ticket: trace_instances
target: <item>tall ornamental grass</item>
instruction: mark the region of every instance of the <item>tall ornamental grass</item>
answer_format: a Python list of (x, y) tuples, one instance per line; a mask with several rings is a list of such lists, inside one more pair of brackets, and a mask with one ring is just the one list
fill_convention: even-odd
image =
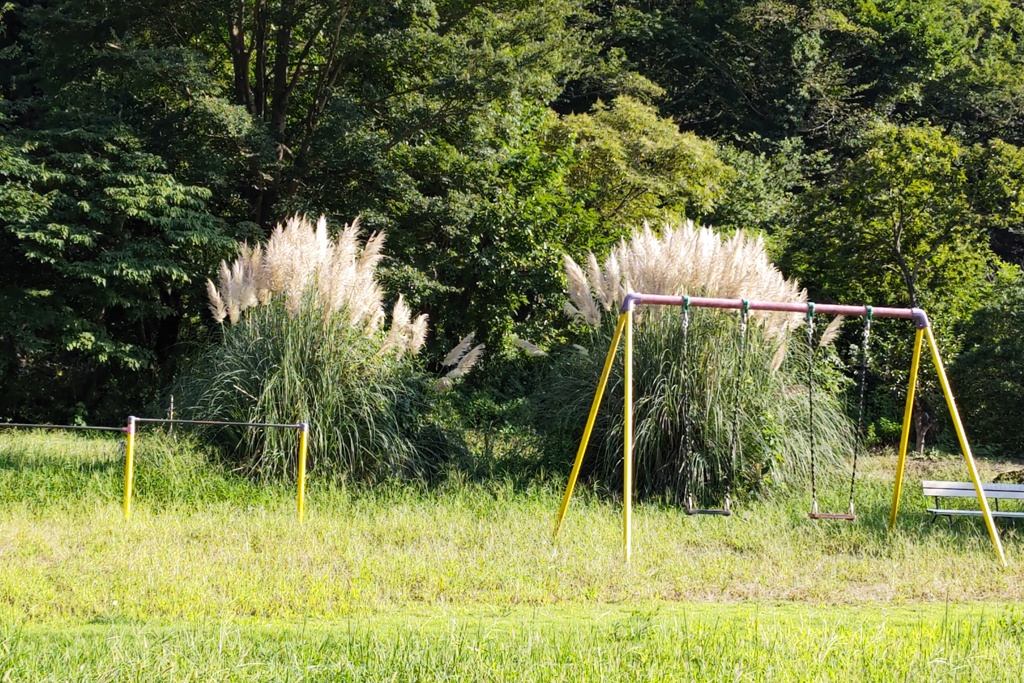
[[(427, 315), (414, 316), (400, 295), (389, 315), (383, 307), (384, 293), (374, 277), (386, 236), (379, 232), (361, 243), (355, 221), (331, 239), (324, 218), (315, 225), (297, 216), (274, 230), (265, 248), (242, 246), (234, 264), (222, 264), (218, 283), (207, 283), (211, 311), (222, 327), (222, 340), (195, 361), (179, 382), (176, 394), (184, 399), (183, 417), (230, 421), (286, 423), (310, 422), (310, 465), (348, 479), (373, 482), (392, 476), (427, 476), (437, 471), (454, 446), (446, 433), (429, 416), (431, 383), (415, 362), (427, 335)], [(294, 430), (219, 430), (218, 435), (237, 464), (263, 475), (291, 474), (296, 467), (297, 435)]]
[[(682, 308), (642, 306), (634, 314), (634, 430), (635, 486), (638, 494), (682, 501), (688, 493), (703, 505), (720, 505), (726, 493), (741, 495), (765, 490), (771, 484), (801, 483), (810, 466), (810, 435), (813, 428), (818, 472), (840, 474), (843, 457), (852, 453), (852, 429), (839, 401), (829, 388), (837, 383), (826, 367), (816, 367), (815, 422), (809, 425), (806, 380), (809, 358), (802, 315), (750, 311), (745, 340), (741, 340), (739, 313), (706, 309), (691, 309), (685, 340)], [(619, 244), (602, 264), (590, 253), (584, 267), (565, 257), (570, 300), (565, 309), (587, 328), (579, 344), (552, 355), (537, 394), (538, 424), (547, 439), (547, 448), (565, 465), (575, 453), (625, 294), (630, 292), (802, 302), (806, 294), (771, 265), (762, 240), (740, 232), (728, 238), (688, 223), (678, 228), (667, 227), (658, 235), (647, 226)], [(584, 465), (584, 473), (616, 491), (621, 487), (623, 447), (623, 355), (620, 347)], [(837, 329), (834, 324), (823, 334), (814, 335), (814, 344), (827, 344)]]

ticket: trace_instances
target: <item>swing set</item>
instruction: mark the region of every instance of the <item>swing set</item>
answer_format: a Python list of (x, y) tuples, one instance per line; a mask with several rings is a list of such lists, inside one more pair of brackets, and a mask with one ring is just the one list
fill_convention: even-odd
[[(810, 435), (808, 444), (811, 468), (811, 506), (809, 517), (813, 520), (855, 521), (854, 494), (859, 446), (863, 439), (865, 389), (871, 323), (874, 318), (910, 319), (916, 327), (889, 522), (889, 530), (895, 529), (904, 476), (915, 392), (923, 345), (927, 343), (987, 529), (999, 562), (1006, 567), (1005, 554), (950, 387), (928, 317), (923, 309), (786, 302), (773, 302), (631, 293), (625, 297), (556, 520), (554, 535), (558, 533), (569, 504), (589, 442), (620, 342), (624, 339), (623, 528), (623, 550), (625, 561), (630, 562), (632, 547), (633, 432), (633, 315), (636, 305), (680, 306), (683, 312), (682, 335), (683, 353), (687, 355), (690, 307), (739, 311), (740, 361), (736, 390), (744, 369), (748, 317), (751, 310), (805, 314), (807, 334), (808, 358), (807, 382)], [(847, 512), (820, 512), (818, 508), (817, 477), (815, 468), (813, 363), (817, 344), (814, 337), (816, 315), (859, 317), (865, 320), (861, 349), (860, 388), (857, 425), (858, 447), (855, 452)], [(697, 508), (691, 494), (685, 494), (685, 513), (691, 515), (731, 516), (732, 512), (729, 493), (740, 449), (738, 408), (734, 408), (729, 433), (730, 464), (725, 474), (726, 494), (721, 508)], [(687, 463), (691, 461), (689, 404), (684, 404), (684, 456)]]

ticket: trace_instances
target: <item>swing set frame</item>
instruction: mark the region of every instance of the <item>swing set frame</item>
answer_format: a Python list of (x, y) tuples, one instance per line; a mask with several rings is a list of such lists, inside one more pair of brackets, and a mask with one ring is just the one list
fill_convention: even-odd
[(979, 476), (974, 458), (949, 384), (939, 350), (926, 312), (920, 308), (874, 307), (851, 305), (761, 301), (630, 293), (624, 298), (617, 323), (555, 523), (554, 535), (558, 534), (569, 504), (589, 442), (620, 341), (624, 340), (623, 530), (623, 552), (625, 561), (630, 562), (632, 551), (633, 427), (633, 312), (637, 305), (677, 306), (731, 310), (763, 311), (807, 314), (812, 311), (817, 314), (859, 317), (892, 318), (912, 321), (916, 327), (889, 522), (890, 532), (895, 528), (902, 489), (917, 380), (924, 343), (927, 342), (934, 365), (989, 535), (998, 560), (1003, 567), (1007, 565), (1004, 550)]

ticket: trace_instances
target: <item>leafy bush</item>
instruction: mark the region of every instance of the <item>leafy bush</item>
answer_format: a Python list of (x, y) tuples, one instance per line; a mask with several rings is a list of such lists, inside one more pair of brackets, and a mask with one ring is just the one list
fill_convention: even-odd
[[(852, 452), (852, 427), (831, 390), (838, 374), (821, 361), (815, 363), (815, 420), (809, 426), (806, 381), (809, 360), (807, 352), (787, 354), (787, 345), (806, 339), (801, 316), (751, 313), (745, 343), (741, 343), (738, 314), (712, 310), (692, 310), (685, 340), (678, 307), (641, 307), (635, 315), (634, 364), (634, 432), (635, 486), (639, 495), (665, 495), (679, 501), (687, 492), (704, 501), (720, 500), (726, 492), (751, 493), (772, 483), (801, 482), (810, 465), (810, 435), (813, 428), (819, 473), (838, 473), (842, 456)], [(562, 466), (575, 452), (614, 328), (618, 307), (628, 287), (648, 293), (683, 294), (767, 300), (802, 301), (802, 292), (770, 266), (761, 243), (740, 233), (725, 242), (711, 231), (687, 225), (677, 231), (666, 227), (660, 238), (647, 228), (619, 246), (600, 268), (592, 255), (586, 271), (567, 259), (573, 313), (589, 322), (589, 330), (578, 346), (552, 354), (536, 393), (537, 423)], [(594, 433), (585, 472), (614, 487), (622, 482), (623, 383), (620, 351)], [(837, 326), (814, 339), (827, 345)]]
[(1002, 449), (1005, 455), (1018, 456), (1024, 453), (1024, 336), (1020, 333), (1024, 326), (1024, 282), (1017, 279), (1011, 283), (1004, 283), (990, 303), (976, 311), (964, 327), (963, 350), (949, 370), (950, 380), (970, 439)]
[[(310, 423), (310, 466), (319, 465), (335, 475), (371, 483), (392, 476), (426, 476), (435, 472), (456, 446), (447, 433), (430, 419), (430, 394), (434, 385), (414, 361), (426, 337), (426, 314), (413, 318), (401, 295), (392, 311), (390, 328), (384, 330), (383, 292), (374, 278), (384, 234), (374, 235), (360, 248), (356, 224), (348, 225), (335, 240), (329, 239), (324, 219), (315, 227), (298, 217), (275, 230), (265, 249), (242, 247), (239, 259), (232, 266), (222, 265), (219, 287), (209, 282), (211, 308), (219, 322), (225, 321), (222, 342), (204, 353), (181, 379), (176, 394), (185, 398), (183, 417), (247, 422)], [(294, 472), (297, 437), (292, 430), (250, 430), (220, 433), (225, 443), (243, 443), (232, 455), (240, 465), (265, 475)], [(482, 350), (481, 346), (455, 357), (453, 377), (465, 372)]]

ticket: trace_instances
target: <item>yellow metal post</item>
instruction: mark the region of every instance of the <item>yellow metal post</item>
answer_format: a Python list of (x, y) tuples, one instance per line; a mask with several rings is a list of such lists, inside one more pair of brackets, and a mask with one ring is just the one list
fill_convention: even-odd
[(133, 481), (133, 466), (135, 437), (137, 425), (135, 416), (130, 416), (128, 420), (126, 442), (125, 471), (124, 494), (124, 516), (127, 521), (130, 517)]
[(601, 401), (604, 393), (626, 320), (626, 315), (622, 314), (619, 318), (606, 358), (604, 366), (588, 417), (581, 441), (557, 517), (553, 535), (557, 535), (564, 517), (576, 483), (581, 466), (592, 432)]
[(958, 412), (933, 333), (930, 327), (925, 329), (925, 333), (938, 376), (961, 448), (978, 498), (979, 506), (981, 510), (992, 542), (998, 558), (1003, 567), (1007, 565), (1002, 544), (988, 505), (963, 425)]
[(624, 416), (623, 435), (624, 441), (623, 500), (623, 544), (624, 558), (627, 563), (631, 560), (631, 522), (632, 510), (633, 466), (632, 458), (633, 452), (632, 441), (633, 421), (632, 378), (633, 325), (632, 324), (633, 312), (631, 308), (626, 311), (624, 354)]
[(889, 525), (890, 531), (894, 529), (900, 500), (912, 419), (914, 401), (924, 334), (924, 329), (917, 329), (914, 341), (909, 381), (901, 434), (896, 474), (891, 507)]
[(299, 523), (302, 523), (304, 518), (304, 505), (308, 436), (309, 427), (308, 423), (304, 422), (299, 424), (300, 434), (299, 443), (298, 466), (298, 485), (297, 501), (298, 509), (297, 511)]

